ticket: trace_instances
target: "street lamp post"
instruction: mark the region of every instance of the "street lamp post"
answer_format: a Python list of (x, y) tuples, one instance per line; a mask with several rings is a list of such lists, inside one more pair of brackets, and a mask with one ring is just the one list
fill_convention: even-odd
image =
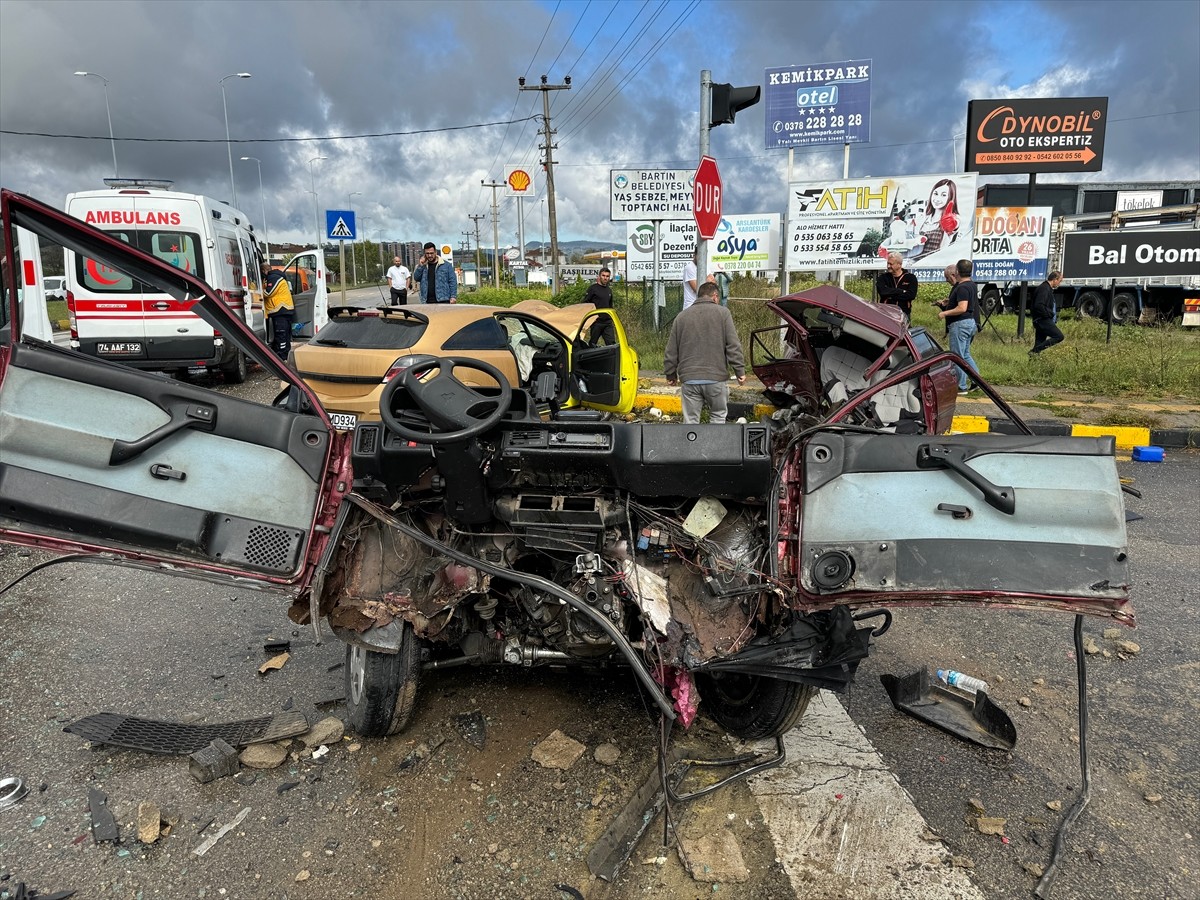
[(263, 228), (265, 255), (269, 263), (269, 235), (265, 211), (265, 195), (263, 189), (263, 185), (261, 169), (261, 159), (249, 156), (244, 156), (239, 158), (242, 161), (255, 161), (258, 168), (258, 173), (260, 188), (261, 219)]
[[(368, 229), (365, 223), (372, 220), (372, 217), (366, 216), (357, 218), (359, 222), (363, 223), (361, 231), (364, 235), (365, 242), (369, 243)], [(370, 273), (370, 268), (367, 259), (367, 248), (364, 244), (364, 276), (370, 279), (373, 277)]]
[(313, 164), (317, 161), (327, 160), (329, 158), (322, 156), (318, 156), (309, 160), (312, 189), (314, 208), (314, 223), (315, 229), (316, 247), (320, 248), (322, 245), (318, 211), (318, 197), (315, 185), (315, 170)]
[[(357, 285), (356, 255), (357, 241), (356, 237), (352, 241), (352, 273), (355, 285)], [(353, 213), (352, 197), (356, 195), (362, 195), (362, 192), (353, 192), (348, 194), (348, 210)], [(357, 225), (356, 230), (355, 234), (357, 234)]]
[(224, 82), (230, 78), (250, 79), (251, 74), (246, 71), (223, 76), (218, 83), (221, 90), (226, 133), (232, 198), (232, 205), (237, 209), (237, 200), (232, 155), (226, 96)]
[(119, 178), (119, 173), (117, 163), (116, 149), (109, 102), (108, 89), (109, 80), (103, 76), (93, 72), (79, 71), (72, 73), (76, 76), (87, 77), (89, 76), (99, 78), (103, 83), (106, 107), (110, 136), (110, 143), (112, 152), (114, 168), (114, 178)]

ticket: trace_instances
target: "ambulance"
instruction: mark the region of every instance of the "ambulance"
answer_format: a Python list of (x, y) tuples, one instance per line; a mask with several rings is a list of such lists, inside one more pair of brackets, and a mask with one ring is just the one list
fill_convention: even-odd
[[(221, 200), (172, 190), (170, 181), (104, 179), (109, 189), (73, 193), (67, 196), (64, 211), (204, 280), (253, 331), (265, 338), (260, 271), (260, 251), (248, 216)], [(241, 383), (247, 376), (247, 357), (192, 311), (194, 298), (179, 300), (81, 254), (69, 250), (64, 254), (71, 347), (84, 353), (135, 367), (172, 373), (179, 376), (220, 371), (227, 383)]]

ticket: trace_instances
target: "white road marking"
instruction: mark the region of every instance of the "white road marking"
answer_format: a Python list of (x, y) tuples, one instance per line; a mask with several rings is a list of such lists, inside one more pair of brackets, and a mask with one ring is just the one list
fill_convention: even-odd
[(750, 785), (772, 835), (781, 862), (798, 897), (821, 900), (982, 900), (983, 896), (962, 869), (949, 866), (950, 853), (941, 841), (927, 841), (920, 836), (929, 833), (928, 825), (876, 750), (833, 695), (823, 692), (814, 699), (799, 726), (783, 737), (788, 759), (783, 766), (750, 779)]

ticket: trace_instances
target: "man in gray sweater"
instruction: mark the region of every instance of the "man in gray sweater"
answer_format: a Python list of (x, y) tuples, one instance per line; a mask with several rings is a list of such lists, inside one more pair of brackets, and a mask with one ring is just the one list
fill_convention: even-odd
[(670, 385), (682, 382), (681, 394), (683, 419), (686, 424), (699, 424), (702, 408), (708, 407), (710, 423), (725, 423), (728, 411), (728, 372), (732, 368), (740, 385), (745, 383), (744, 354), (729, 309), (718, 304), (719, 288), (714, 282), (706, 282), (698, 287), (696, 302), (679, 314), (672, 324), (664, 359), (664, 375)]

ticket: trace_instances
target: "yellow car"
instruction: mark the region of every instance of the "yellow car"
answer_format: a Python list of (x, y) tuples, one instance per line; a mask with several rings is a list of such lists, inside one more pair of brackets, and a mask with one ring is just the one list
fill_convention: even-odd
[[(621, 413), (631, 411), (637, 392), (638, 359), (615, 312), (580, 303), (562, 309), (544, 301), (530, 299), (509, 308), (464, 304), (429, 304), (361, 309), (349, 307), (331, 308), (329, 321), (309, 343), (293, 347), (291, 362), (298, 374), (314, 391), (337, 427), (351, 431), (361, 421), (380, 421), (379, 402), (385, 386), (400, 370), (406, 359), (421, 355), (466, 357), (496, 366), (514, 389), (531, 391), (541, 400), (563, 409), (578, 406)], [(479, 370), (463, 369), (463, 382), (483, 388), (497, 383)]]

